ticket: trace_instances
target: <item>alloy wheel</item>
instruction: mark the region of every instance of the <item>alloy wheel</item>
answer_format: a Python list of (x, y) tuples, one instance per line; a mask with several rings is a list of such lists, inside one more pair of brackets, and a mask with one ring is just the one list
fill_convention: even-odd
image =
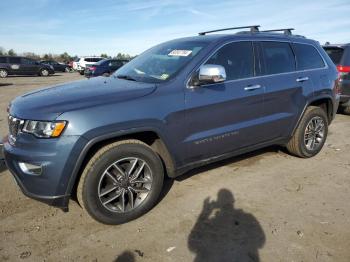
[(305, 130), (304, 137), (304, 143), (307, 149), (311, 151), (318, 149), (322, 143), (324, 139), (325, 133), (325, 123), (324, 121), (321, 117), (317, 116), (311, 119), (307, 125)]
[(118, 160), (111, 165), (103, 172), (98, 184), (98, 196), (101, 203), (107, 210), (114, 212), (122, 213), (130, 211), (139, 206), (146, 198), (151, 190), (153, 178), (151, 170), (147, 163), (142, 159), (134, 157), (129, 157)]

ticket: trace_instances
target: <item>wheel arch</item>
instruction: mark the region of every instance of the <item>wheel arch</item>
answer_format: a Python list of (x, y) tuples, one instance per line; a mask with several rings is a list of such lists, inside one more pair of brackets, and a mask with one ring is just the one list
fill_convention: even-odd
[(73, 196), (75, 195), (77, 185), (81, 176), (83, 170), (86, 165), (91, 158), (99, 149), (108, 144), (123, 140), (134, 139), (139, 140), (145, 143), (151, 147), (159, 156), (162, 161), (165, 170), (168, 177), (175, 177), (175, 163), (173, 159), (166, 143), (159, 133), (154, 130), (150, 129), (145, 129), (141, 130), (134, 130), (127, 132), (112, 134), (108, 134), (100, 136), (90, 139), (81, 152), (74, 168), (68, 184), (66, 194)]
[(316, 97), (310, 100), (305, 106), (295, 126), (291, 135), (292, 136), (293, 136), (300, 122), (304, 115), (307, 108), (311, 106), (316, 106), (321, 108), (324, 109), (327, 115), (328, 120), (328, 124), (330, 124), (332, 121), (334, 113), (334, 106), (333, 102), (332, 97), (328, 96), (323, 96), (321, 97)]

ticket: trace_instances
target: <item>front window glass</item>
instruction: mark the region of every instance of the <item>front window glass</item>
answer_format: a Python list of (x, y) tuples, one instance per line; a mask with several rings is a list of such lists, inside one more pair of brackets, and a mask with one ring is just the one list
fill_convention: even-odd
[(219, 49), (206, 63), (207, 64), (221, 65), (225, 68), (226, 74), (226, 80), (231, 80), (247, 78), (254, 76), (254, 57), (252, 45), (252, 42), (235, 42), (226, 45)]
[(30, 65), (34, 65), (35, 63), (35, 61), (30, 59), (24, 58), (22, 58), (22, 63), (25, 64)]
[(144, 82), (152, 82), (154, 83), (166, 81), (173, 77), (187, 64), (208, 44), (205, 42), (180, 40), (178, 41), (170, 41), (153, 47), (129, 62), (115, 72), (115, 75), (120, 78)]

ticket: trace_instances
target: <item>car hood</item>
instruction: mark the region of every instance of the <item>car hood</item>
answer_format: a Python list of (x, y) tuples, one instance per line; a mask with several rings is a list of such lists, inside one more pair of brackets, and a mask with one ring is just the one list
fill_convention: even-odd
[(138, 82), (115, 78), (114, 75), (108, 78), (104, 77), (99, 77), (92, 79), (77, 81), (66, 84), (58, 85), (34, 91), (18, 97), (12, 101), (8, 112), (13, 116), (21, 119), (42, 120), (54, 120), (61, 114), (65, 112), (91, 107), (135, 99), (152, 93), (156, 89), (156, 84)]

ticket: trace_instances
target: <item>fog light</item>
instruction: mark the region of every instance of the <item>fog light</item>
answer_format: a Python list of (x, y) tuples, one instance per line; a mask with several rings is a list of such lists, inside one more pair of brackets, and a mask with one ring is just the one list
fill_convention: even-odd
[(42, 167), (41, 165), (37, 165), (21, 162), (19, 162), (19, 166), (22, 171), (23, 172), (29, 175), (35, 175), (37, 176), (42, 174)]

